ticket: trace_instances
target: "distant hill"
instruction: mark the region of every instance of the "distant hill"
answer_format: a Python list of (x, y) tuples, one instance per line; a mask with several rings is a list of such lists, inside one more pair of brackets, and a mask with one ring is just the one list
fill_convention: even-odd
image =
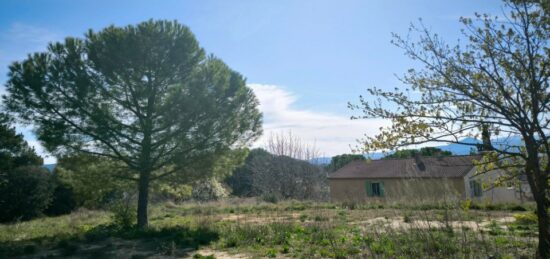
[[(434, 146), (441, 149), (445, 151), (449, 151), (453, 153), (453, 155), (466, 155), (470, 154), (473, 148), (475, 151), (475, 146), (469, 145), (451, 143), (453, 144), (446, 144), (448, 145)], [(491, 140), (493, 145), (497, 148), (501, 149), (507, 146), (523, 146), (520, 136), (512, 136), (514, 137), (500, 138), (496, 138)], [(320, 157), (311, 160), (310, 162), (314, 164), (321, 165), (325, 165), (330, 163), (332, 157)], [(376, 152), (364, 156), (375, 160), (383, 158), (385, 154), (381, 152)], [(469, 144), (478, 144), (483, 143), (479, 140), (474, 138), (465, 138), (460, 141)], [(513, 149), (513, 147), (510, 148)]]
[[(440, 150), (448, 151), (452, 152), (455, 155), (468, 155), (472, 149), (472, 147), (475, 151), (475, 146), (459, 144), (451, 143), (453, 144), (449, 144), (440, 146), (436, 146), (436, 147), (442, 149)], [(460, 141), (462, 142), (470, 144), (482, 144), (481, 140), (480, 140), (473, 138), (465, 138)]]
[(43, 167), (46, 168), (49, 172), (53, 172), (54, 168), (55, 170), (56, 164), (44, 164)]

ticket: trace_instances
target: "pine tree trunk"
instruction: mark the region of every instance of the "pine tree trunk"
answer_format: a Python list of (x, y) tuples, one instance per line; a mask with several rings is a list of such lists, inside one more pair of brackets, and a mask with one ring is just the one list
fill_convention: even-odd
[(150, 172), (141, 172), (140, 175), (138, 190), (138, 197), (137, 220), (137, 224), (138, 228), (143, 229), (148, 226), (148, 210), (147, 212), (148, 202), (149, 180)]
[(541, 199), (536, 199), (537, 207), (538, 226), (539, 234), (539, 243), (538, 247), (537, 258), (550, 258), (550, 222), (548, 216), (548, 207), (545, 202), (544, 195)]

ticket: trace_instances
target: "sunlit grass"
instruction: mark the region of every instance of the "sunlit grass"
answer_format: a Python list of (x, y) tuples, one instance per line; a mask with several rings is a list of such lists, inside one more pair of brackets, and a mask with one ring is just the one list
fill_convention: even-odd
[(162, 255), (189, 256), (190, 251), (206, 248), (257, 257), (331, 257), (335, 258), (364, 257), (392, 257), (415, 258), (430, 257), (443, 258), (491, 256), (514, 258), (532, 256), (536, 246), (536, 225), (530, 212), (515, 212), (504, 206), (484, 210), (426, 204), (401, 206), (397, 204), (344, 204), (286, 201), (275, 204), (252, 200), (237, 200), (232, 199), (217, 202), (173, 204), (167, 203), (152, 206), (150, 212), (150, 226), (148, 230), (124, 229), (113, 225), (111, 212), (81, 210), (65, 216), (38, 219), (14, 224), (0, 225), (0, 255), (7, 257), (14, 255), (39, 255), (44, 256), (70, 255), (95, 256), (149, 256)]

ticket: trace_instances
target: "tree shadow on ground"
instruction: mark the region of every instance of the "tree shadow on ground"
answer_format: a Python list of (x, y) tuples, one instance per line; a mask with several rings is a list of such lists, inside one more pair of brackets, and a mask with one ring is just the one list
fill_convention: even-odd
[(179, 226), (159, 229), (151, 228), (144, 230), (134, 229), (123, 229), (110, 225), (101, 225), (81, 234), (61, 236), (42, 237), (36, 239), (4, 242), (0, 243), (0, 258), (11, 258), (15, 257), (26, 258), (50, 258), (67, 257), (100, 258), (145, 258), (155, 256), (185, 257), (200, 247), (209, 244), (219, 239), (219, 233), (207, 227), (190, 228), (186, 226)]

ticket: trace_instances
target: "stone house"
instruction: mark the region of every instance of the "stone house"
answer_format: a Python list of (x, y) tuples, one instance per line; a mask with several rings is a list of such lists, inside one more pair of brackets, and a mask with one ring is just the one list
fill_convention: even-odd
[(473, 200), (495, 203), (515, 203), (529, 200), (531, 196), (528, 185), (525, 181), (521, 180), (521, 184), (513, 186), (494, 186), (494, 180), (502, 173), (496, 170), (480, 175), (476, 175), (477, 169), (473, 162), (481, 157), (477, 155), (470, 155), (466, 156), (426, 157), (418, 157), (406, 159), (394, 159), (359, 161), (354, 161), (328, 176), (331, 201), (351, 201), (362, 202), (372, 200), (378, 200), (404, 202), (417, 201), (438, 201), (464, 199), (469, 198)]

